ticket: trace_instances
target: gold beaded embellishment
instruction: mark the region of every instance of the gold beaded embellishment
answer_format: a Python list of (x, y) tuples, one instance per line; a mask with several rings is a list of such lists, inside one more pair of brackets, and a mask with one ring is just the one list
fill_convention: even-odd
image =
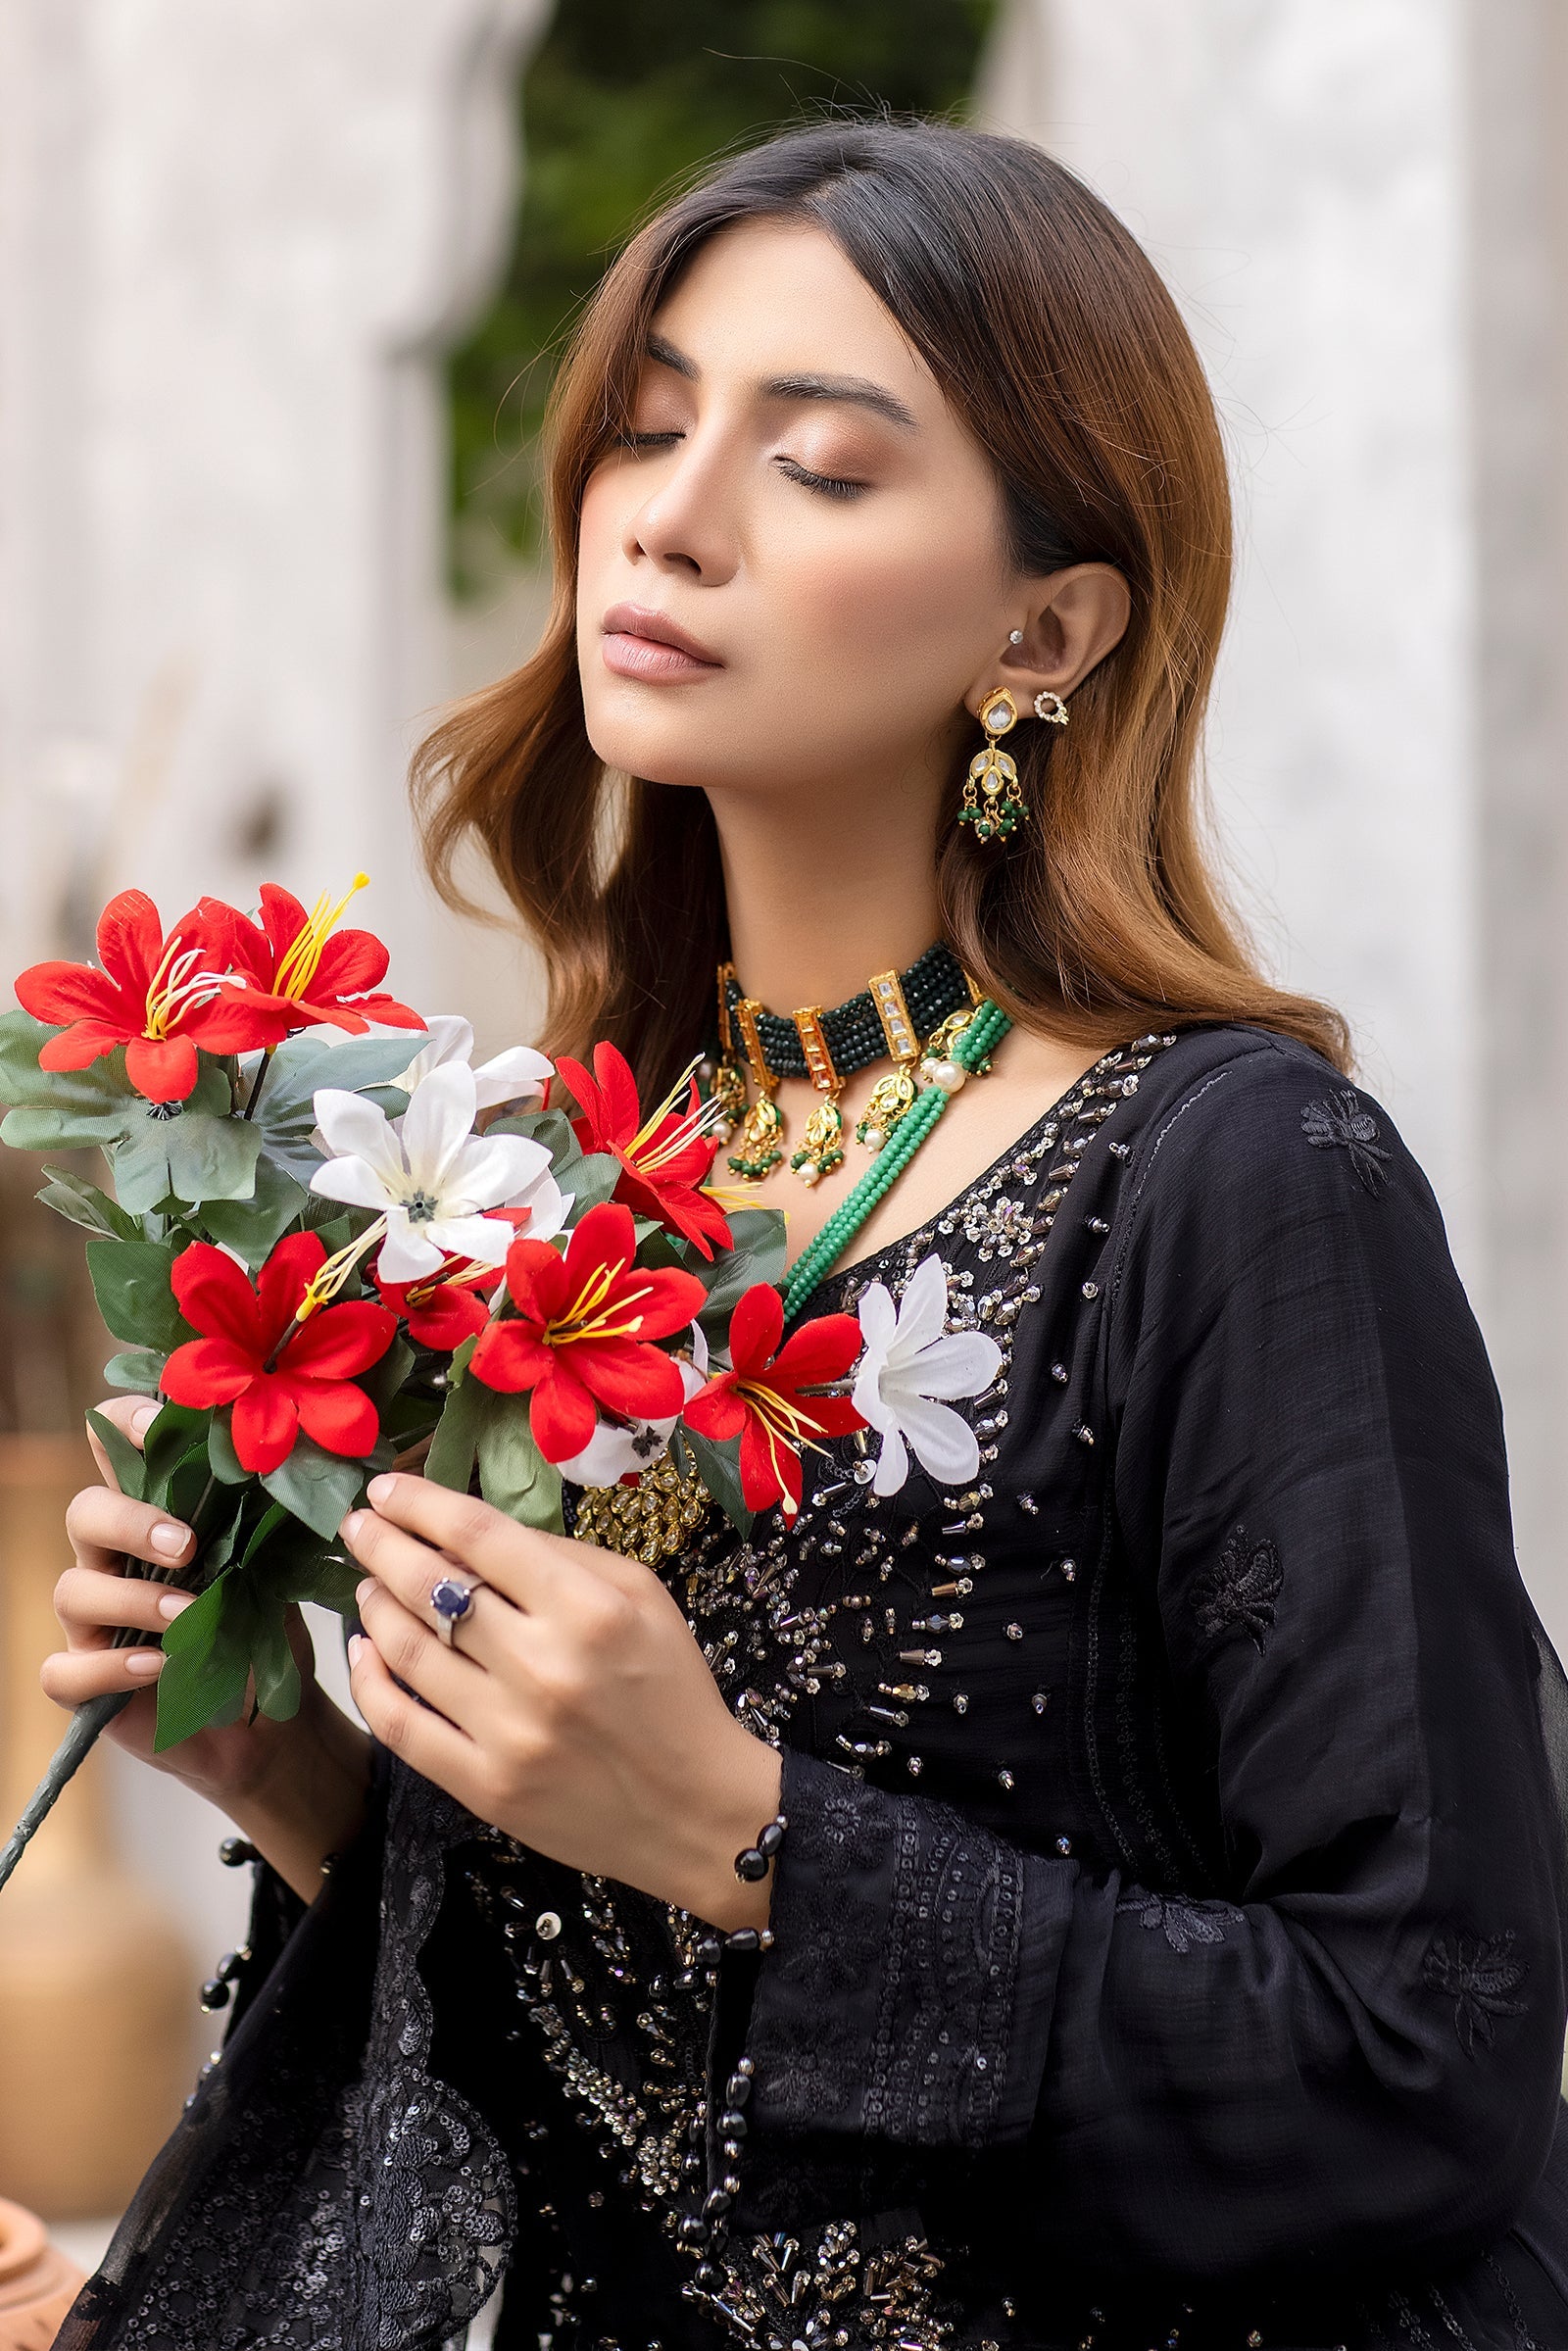
[(793, 1016), (811, 1083), (826, 1099), (814, 1107), (807, 1121), (801, 1148), (790, 1156), (791, 1169), (809, 1187), (843, 1163), (843, 1121), (837, 1099), (845, 1083), (836, 1068), (822, 1025), (822, 1006), (801, 1007)]
[(574, 1538), (654, 1567), (680, 1552), (709, 1513), (710, 1498), (700, 1476), (682, 1477), (667, 1454), (642, 1474), (637, 1485), (584, 1490), (577, 1503)]

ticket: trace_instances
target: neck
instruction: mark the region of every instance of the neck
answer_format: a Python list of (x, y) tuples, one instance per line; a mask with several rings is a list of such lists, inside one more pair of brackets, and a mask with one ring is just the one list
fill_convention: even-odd
[(733, 964), (744, 990), (770, 1010), (786, 1014), (807, 1005), (831, 1007), (863, 989), (870, 974), (910, 965), (941, 935), (930, 809), (916, 801), (919, 814), (900, 823), (889, 821), (886, 802), (845, 791), (813, 808), (793, 795), (784, 804), (711, 798), (719, 835)]

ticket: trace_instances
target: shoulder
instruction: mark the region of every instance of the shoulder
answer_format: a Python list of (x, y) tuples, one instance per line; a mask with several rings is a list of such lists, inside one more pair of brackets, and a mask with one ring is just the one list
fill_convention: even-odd
[(1330, 1249), (1339, 1264), (1370, 1254), (1451, 1271), (1442, 1215), (1430, 1186), (1382, 1102), (1307, 1047), (1254, 1027), (1217, 1026), (1180, 1035), (1143, 1075), (1136, 1118), (1129, 1124), (1116, 1253), (1118, 1278), (1151, 1256), (1174, 1252), (1192, 1275), (1207, 1264), (1218, 1278), (1287, 1249), (1294, 1254)]
[(1347, 1180), (1368, 1200), (1413, 1185), (1423, 1203), (1432, 1201), (1430, 1188), (1384, 1105), (1363, 1087), (1302, 1044), (1257, 1028), (1231, 1024), (1180, 1034), (1144, 1076), (1128, 1169), (1129, 1205), (1200, 1180), (1228, 1194), (1242, 1193), (1258, 1181), (1293, 1194), (1301, 1183), (1310, 1191)]

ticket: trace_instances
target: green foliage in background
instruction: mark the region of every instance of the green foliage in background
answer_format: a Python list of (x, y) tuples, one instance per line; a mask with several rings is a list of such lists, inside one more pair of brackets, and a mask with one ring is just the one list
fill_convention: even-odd
[(531, 452), (563, 333), (658, 190), (719, 152), (830, 112), (962, 113), (996, 0), (559, 0), (551, 29), (522, 78), (521, 107), (526, 177), (511, 263), (494, 306), (450, 361), (454, 585), (461, 594), (482, 586), (503, 548), (532, 554), (541, 531)]

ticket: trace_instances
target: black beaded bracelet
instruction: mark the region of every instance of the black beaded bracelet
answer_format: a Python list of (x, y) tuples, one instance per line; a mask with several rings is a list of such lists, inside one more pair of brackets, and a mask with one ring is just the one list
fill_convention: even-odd
[(760, 1833), (755, 1844), (738, 1852), (733, 1864), (736, 1878), (743, 1883), (759, 1883), (766, 1877), (772, 1860), (780, 1848), (788, 1825), (786, 1817), (781, 1814), (769, 1821)]

